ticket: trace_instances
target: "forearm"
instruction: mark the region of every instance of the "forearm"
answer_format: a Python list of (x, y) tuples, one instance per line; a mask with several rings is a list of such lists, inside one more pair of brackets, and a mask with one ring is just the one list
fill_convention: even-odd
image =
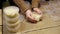
[(32, 8), (38, 8), (38, 3), (39, 5), (40, 0), (32, 0)]
[(25, 13), (27, 9), (31, 8), (27, 6), (29, 5), (25, 5), (27, 4), (23, 1), (25, 0), (14, 0), (14, 1), (18, 6), (18, 8), (19, 6), (22, 11), (22, 13)]

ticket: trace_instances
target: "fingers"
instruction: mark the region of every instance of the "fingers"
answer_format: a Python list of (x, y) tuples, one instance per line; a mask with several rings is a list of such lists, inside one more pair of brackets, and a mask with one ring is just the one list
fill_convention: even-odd
[(26, 14), (27, 18), (31, 18), (29, 19), (33, 20), (35, 19), (31, 16), (31, 10), (27, 10)]
[(31, 10), (27, 10), (26, 12), (26, 16), (29, 21), (31, 22), (35, 22), (36, 21), (31, 15), (32, 11), (31, 13)]
[(35, 22), (36, 21), (33, 17), (29, 15), (28, 17), (27, 15), (28, 20), (31, 22)]
[(41, 9), (36, 8), (32, 9), (39, 14), (43, 13), (39, 10)]

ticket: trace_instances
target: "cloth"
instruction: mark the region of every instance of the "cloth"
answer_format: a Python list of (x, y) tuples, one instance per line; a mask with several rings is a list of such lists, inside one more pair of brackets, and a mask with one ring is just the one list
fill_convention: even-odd
[(31, 1), (31, 5), (30, 8), (27, 4), (26, 6), (25, 0), (13, 0), (18, 6), (19, 7), (21, 8), (23, 14), (24, 12), (25, 14), (26, 10), (36, 7), (38, 7), (39, 1), (41, 0), (31, 0), (33, 1), (29, 0)]

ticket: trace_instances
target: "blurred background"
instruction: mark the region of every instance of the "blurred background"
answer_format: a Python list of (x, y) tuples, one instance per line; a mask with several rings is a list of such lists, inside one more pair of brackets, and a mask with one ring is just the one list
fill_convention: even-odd
[[(23, 31), (22, 34), (37, 34), (38, 33), (38, 34), (60, 34), (60, 0), (43, 0), (40, 3), (41, 4), (41, 7), (39, 8), (41, 11), (43, 11), (44, 14), (44, 16), (43, 16), (43, 20), (38, 22), (37, 24), (32, 24), (26, 21), (26, 19), (24, 19), (24, 21), (22, 22), (22, 24), (21, 24), (21, 29), (19, 30)], [(3, 0), (3, 1), (1, 0), (3, 2), (3, 4), (0, 2), (2, 5), (0, 5), (0, 6), (2, 8), (1, 6), (3, 6), (3, 8), (8, 6), (18, 6), (13, 2), (13, 0)], [(3, 27), (3, 34), (13, 34), (11, 33), (6, 30), (6, 27), (3, 25), (4, 27)], [(17, 33), (20, 34), (21, 32)], [(0, 12), (2, 14), (2, 11)], [(0, 16), (1, 18), (3, 18)], [(0, 22), (1, 24), (2, 22)], [(4, 24), (5, 22), (3, 22)], [(31, 2), (31, 1), (28, 1)], [(1, 19), (2, 20), (2, 19)], [(2, 25), (2, 24), (1, 25)], [(1, 26), (2, 27), (2, 26)], [(2, 28), (1, 28), (2, 29)], [(2, 30), (1, 31), (2, 31)], [(28, 30), (28, 31), (27, 30)]]

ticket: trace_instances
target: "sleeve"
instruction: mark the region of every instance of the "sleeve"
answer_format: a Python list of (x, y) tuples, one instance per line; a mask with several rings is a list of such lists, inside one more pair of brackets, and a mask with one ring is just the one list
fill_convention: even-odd
[(23, 13), (27, 12), (25, 11), (31, 8), (23, 1), (25, 0), (13, 0), (18, 6), (21, 10), (22, 14)]
[(32, 8), (37, 8), (40, 1), (41, 0), (32, 0)]

